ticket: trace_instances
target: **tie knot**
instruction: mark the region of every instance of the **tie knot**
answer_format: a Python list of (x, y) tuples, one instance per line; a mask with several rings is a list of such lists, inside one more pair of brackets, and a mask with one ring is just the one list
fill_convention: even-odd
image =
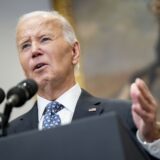
[(50, 113), (54, 114), (58, 112), (64, 108), (64, 106), (58, 102), (54, 101), (50, 102), (46, 107), (46, 112), (50, 112)]

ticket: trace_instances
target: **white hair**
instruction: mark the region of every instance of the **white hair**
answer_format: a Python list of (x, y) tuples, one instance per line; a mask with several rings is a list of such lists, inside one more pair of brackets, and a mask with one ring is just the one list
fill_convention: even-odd
[(59, 21), (62, 26), (64, 37), (68, 43), (72, 45), (73, 44), (77, 41), (77, 38), (73, 29), (73, 28), (66, 18), (65, 18), (60, 14), (56, 11), (35, 11), (28, 13), (21, 16), (18, 22), (17, 27), (18, 29), (18, 25), (23, 21), (26, 21), (27, 19), (39, 16), (53, 19), (54, 20), (59, 20)]

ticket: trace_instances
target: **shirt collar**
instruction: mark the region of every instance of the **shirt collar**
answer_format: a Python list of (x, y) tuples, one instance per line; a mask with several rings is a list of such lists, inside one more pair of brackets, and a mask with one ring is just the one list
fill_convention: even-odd
[[(62, 94), (60, 97), (55, 100), (60, 103), (68, 110), (73, 113), (74, 113), (75, 108), (78, 100), (81, 93), (81, 89), (78, 83), (76, 84), (71, 88)], [(40, 118), (41, 119), (46, 106), (48, 106), (46, 105), (52, 101), (50, 101), (49, 100), (42, 98), (44, 97), (40, 97), (39, 95), (37, 95), (37, 99), (38, 111), (38, 118), (40, 122)]]

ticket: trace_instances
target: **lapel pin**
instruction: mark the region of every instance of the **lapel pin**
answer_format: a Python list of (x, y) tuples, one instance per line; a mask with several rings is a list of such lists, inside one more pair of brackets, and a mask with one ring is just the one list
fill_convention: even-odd
[(91, 112), (95, 112), (96, 110), (96, 108), (91, 108), (87, 111)]

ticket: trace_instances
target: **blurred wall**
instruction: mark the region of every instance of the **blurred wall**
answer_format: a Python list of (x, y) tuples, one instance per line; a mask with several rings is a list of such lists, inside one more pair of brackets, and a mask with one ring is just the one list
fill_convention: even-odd
[(73, 0), (73, 15), (76, 21), (77, 30), (81, 44), (82, 54), (82, 65), (85, 77), (86, 86), (88, 90), (92, 92), (98, 96), (115, 98), (123, 86), (127, 83), (130, 76), (135, 72), (149, 65), (156, 60), (154, 47), (157, 40), (158, 34), (157, 22), (155, 18), (149, 8), (149, 3), (152, 0), (89, 0), (85, 1)]

